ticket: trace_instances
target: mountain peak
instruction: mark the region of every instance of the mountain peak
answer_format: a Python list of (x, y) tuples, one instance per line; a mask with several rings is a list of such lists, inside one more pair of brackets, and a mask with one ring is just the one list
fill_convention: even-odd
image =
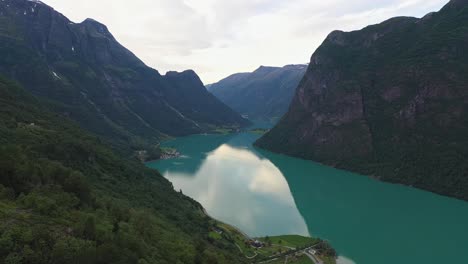
[(253, 72), (234, 74), (206, 88), (223, 102), (239, 113), (254, 119), (268, 119), (276, 117), (281, 117), (287, 110), (294, 95), (295, 90), (305, 73), (307, 66), (298, 64), (292, 64), (281, 67), (261, 66)]
[(252, 73), (257, 74), (268, 74), (273, 71), (277, 69), (279, 69), (279, 67), (265, 66), (261, 65), (263, 66), (261, 66)]
[(299, 70), (304, 69), (308, 67), (308, 63), (304, 63), (306, 64), (293, 64), (287, 65), (282, 68), (286, 69), (297, 69)]
[(5, 7), (18, 8), (23, 8), (27, 7), (32, 6), (32, 8), (38, 7), (39, 5), (48, 7), (52, 9), (54, 9), (43, 2), (38, 0), (1, 0), (0, 3), (0, 5), (4, 5)]
[(26, 1), (31, 2), (39, 4), (45, 4), (41, 1), (37, 0), (28, 0)]
[(27, 0), (25, 1), (30, 2), (38, 4), (45, 4), (41, 1), (37, 0)]
[(174, 71), (168, 71), (165, 76), (167, 77), (182, 76), (189, 76), (194, 77), (194, 76), (198, 77), (198, 76), (195, 72), (195, 71), (189, 69), (182, 72)]
[(80, 24), (87, 26), (88, 26), (94, 29), (100, 33), (105, 34), (111, 35), (106, 25), (103, 24), (91, 18), (87, 18)]
[[(273, 151), (313, 160), (336, 167), (370, 175), (395, 183), (401, 183), (468, 200), (468, 184), (466, 174), (448, 174), (446, 168), (458, 171), (468, 160), (468, 154), (456, 165), (452, 162), (458, 154), (456, 148), (465, 142), (468, 125), (466, 121), (468, 97), (466, 82), (468, 57), (459, 55), (466, 49), (468, 0), (451, 0), (441, 12), (427, 16), (423, 19), (404, 17), (396, 17), (376, 25), (372, 25), (359, 30), (345, 33), (338, 31), (331, 32), (327, 39), (314, 53), (311, 60), (312, 65), (299, 85), (288, 111), (276, 126), (255, 144)], [(444, 160), (428, 172), (427, 165), (436, 160)]]
[(447, 8), (457, 8), (468, 7), (468, 0), (451, 0), (444, 8), (444, 9)]
[(104, 24), (100, 23), (101, 22), (95, 20), (91, 18), (87, 18), (81, 23), (87, 23), (92, 24), (98, 26), (105, 26)]
[(259, 68), (255, 71), (260, 70), (265, 70), (278, 68), (279, 67), (270, 66), (266, 66), (263, 65), (259, 66)]
[(449, 3), (449, 5), (468, 5), (468, 0), (451, 0)]
[(196, 73), (195, 71), (191, 70), (186, 70), (182, 72), (172, 71), (167, 72), (165, 76), (163, 76), (170, 80), (177, 79), (181, 81), (183, 81), (182, 80), (187, 83), (191, 83), (192, 87), (196, 87), (203, 86), (203, 84), (200, 78)]

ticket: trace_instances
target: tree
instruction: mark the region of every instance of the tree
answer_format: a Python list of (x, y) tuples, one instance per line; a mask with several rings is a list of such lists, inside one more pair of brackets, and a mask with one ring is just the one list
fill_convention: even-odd
[(88, 217), (85, 223), (83, 233), (84, 238), (88, 239), (89, 240), (95, 240), (96, 234), (95, 220), (94, 217), (90, 216), (91, 217)]

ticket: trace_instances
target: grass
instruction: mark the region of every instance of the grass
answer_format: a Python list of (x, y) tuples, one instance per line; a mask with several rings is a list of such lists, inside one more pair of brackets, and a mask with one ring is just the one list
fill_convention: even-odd
[[(269, 264), (285, 263), (285, 256), (281, 254), (290, 255), (286, 263), (297, 264), (309, 264), (314, 262), (308, 258), (310, 257), (303, 254), (301, 249), (309, 247), (317, 244), (321, 241), (318, 239), (296, 235), (287, 235), (267, 237), (257, 238), (253, 238), (265, 243), (265, 247), (257, 249), (245, 243), (249, 238), (236, 228), (224, 223), (216, 221), (214, 225), (224, 232), (221, 235), (213, 231), (208, 234), (213, 239), (219, 240), (226, 239), (236, 244), (244, 256), (249, 257), (258, 256), (252, 259), (253, 263), (265, 261), (273, 259), (278, 256), (276, 260), (272, 260)], [(333, 258), (328, 258), (320, 257), (324, 262), (326, 264), (336, 264), (336, 260)], [(297, 253), (297, 257), (293, 255)]]
[(325, 264), (336, 264), (336, 259), (328, 257), (324, 257), (322, 256), (321, 258)]
[(210, 232), (209, 233), (209, 237), (215, 239), (215, 240), (219, 240), (223, 238), (222, 237), (221, 234), (220, 234), (216, 232), (212, 231)]
[(233, 241), (240, 249), (245, 256), (252, 256), (256, 254), (257, 253), (255, 249), (245, 244), (245, 242), (247, 239), (244, 234), (240, 232), (235, 228), (227, 224), (219, 222), (217, 222), (217, 226), (222, 230), (224, 231), (224, 235)]
[(284, 258), (280, 258), (276, 260), (267, 263), (270, 264), (285, 264), (283, 263), (292, 264), (314, 264), (314, 263), (310, 258), (305, 255), (302, 255), (296, 258), (288, 258), (288, 260), (286, 263)]
[(160, 148), (163, 153), (172, 153), (177, 151), (177, 149), (169, 147), (162, 147)]
[(281, 236), (277, 236), (269, 237), (257, 238), (261, 241), (264, 242), (268, 242), (267, 240), (272, 241), (270, 242), (274, 245), (280, 245), (286, 247), (298, 248), (299, 247), (305, 247), (313, 245), (319, 242), (318, 239), (317, 239), (295, 235), (285, 235)]
[(231, 128), (216, 128), (213, 132), (217, 134), (229, 134), (233, 132), (234, 130)]
[(289, 261), (286, 263), (302, 264), (314, 264), (314, 263), (310, 258), (305, 255), (303, 255), (299, 257), (295, 260)]
[(250, 129), (250, 133), (263, 135), (264, 134), (268, 131), (268, 129), (256, 128), (251, 130)]

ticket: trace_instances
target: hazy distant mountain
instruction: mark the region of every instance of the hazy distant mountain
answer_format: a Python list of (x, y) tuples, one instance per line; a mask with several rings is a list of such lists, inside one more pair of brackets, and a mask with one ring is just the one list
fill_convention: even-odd
[(257, 145), (274, 151), (310, 159), (381, 178), (387, 181), (401, 183), (468, 200), (468, 51), (468, 0), (458, 0), (449, 2), (440, 12), (429, 14), (423, 18), (399, 17), (349, 33), (338, 31), (332, 32), (314, 54), (307, 72), (298, 89), (289, 111), (274, 129), (258, 141)]
[(247, 115), (250, 119), (263, 118), (270, 118), (281, 117), (287, 110), (297, 87), (307, 68), (307, 65), (289, 65), (284, 67), (266, 67), (262, 66), (252, 73), (240, 73), (232, 75), (224, 79), (217, 83), (207, 86), (207, 89), (222, 101), (242, 115)]
[(65, 17), (40, 1), (16, 0), (5, 0), (0, 2), (0, 73), (19, 82), (36, 96), (47, 98), (55, 107), (57, 112), (65, 114), (86, 128), (98, 134), (126, 144), (130, 141), (136, 145), (143, 140), (155, 141), (163, 134), (178, 136), (209, 131), (216, 126), (241, 126), (248, 122), (207, 92), (197, 75), (192, 71), (180, 73), (169, 73), (165, 76), (160, 75), (157, 71), (147, 66), (132, 53), (116, 41), (105, 25), (91, 19), (87, 19), (81, 23), (73, 23)]

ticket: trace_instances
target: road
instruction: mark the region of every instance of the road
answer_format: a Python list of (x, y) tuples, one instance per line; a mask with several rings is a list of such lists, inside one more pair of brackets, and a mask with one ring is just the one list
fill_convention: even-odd
[(305, 250), (304, 253), (316, 264), (324, 264), (323, 261), (320, 260), (315, 257), (314, 255), (310, 254), (308, 250)]
[[(296, 255), (298, 253), (302, 253), (306, 255), (308, 257), (316, 264), (324, 264), (324, 262), (320, 260), (312, 254), (308, 252), (313, 249), (316, 245), (315, 245), (313, 246), (312, 246), (303, 250), (296, 251), (290, 254), (282, 256), (285, 258), (285, 263), (287, 263), (289, 257), (292, 256)], [(276, 260), (279, 258), (276, 258), (261, 262), (258, 264), (268, 263)]]

